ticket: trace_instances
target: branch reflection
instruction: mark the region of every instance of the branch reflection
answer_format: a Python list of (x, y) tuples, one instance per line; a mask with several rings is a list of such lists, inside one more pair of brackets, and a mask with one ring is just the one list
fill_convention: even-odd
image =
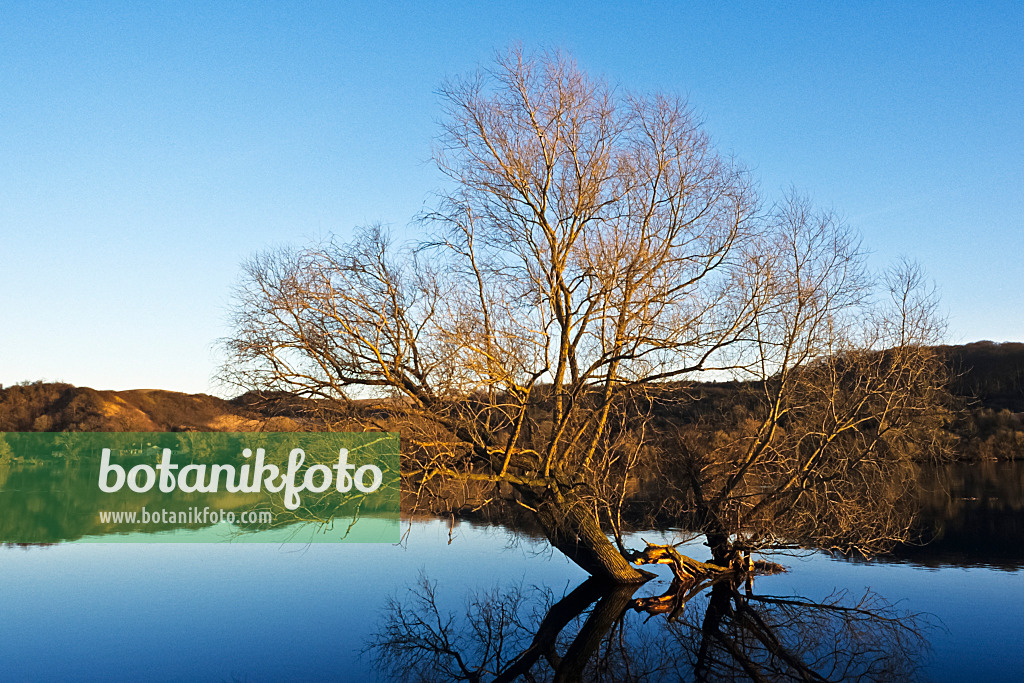
[(697, 584), (675, 580), (662, 596), (635, 597), (636, 587), (610, 587), (590, 578), (560, 599), (546, 589), (527, 590), (514, 586), (469, 595), (463, 610), (453, 611), (439, 595), (436, 584), (424, 578), (400, 599), (391, 598), (365, 651), (376, 661), (382, 677), (388, 680), (497, 682), (506, 681), (884, 681), (917, 679), (922, 654), (926, 649), (926, 621), (919, 615), (905, 613), (871, 592), (856, 600), (848, 591), (836, 592), (823, 600), (757, 594), (749, 582), (743, 587), (729, 580)]

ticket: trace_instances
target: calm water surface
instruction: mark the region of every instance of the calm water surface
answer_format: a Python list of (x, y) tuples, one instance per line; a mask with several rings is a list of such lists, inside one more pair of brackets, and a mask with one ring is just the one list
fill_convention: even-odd
[[(50, 547), (0, 548), (0, 681), (329, 681), (392, 680), (396, 674), (378, 659), (383, 650), (366, 650), (374, 635), (402, 625), (388, 607), (389, 596), (410, 615), (422, 606), (410, 592), (425, 578), (436, 584), (436, 605), (458, 650), (471, 662), (486, 656), (465, 614), (474, 595), (479, 605), (518, 605), (527, 630), (510, 631), (505, 661), (513, 660), (551, 604), (572, 592), (587, 578), (583, 572), (538, 541), (519, 539), (501, 527), (449, 526), (439, 521), (413, 522), (405, 546), (372, 545), (170, 544), (64, 544)], [(773, 558), (790, 569), (787, 573), (755, 579), (753, 602), (771, 637), (833, 679), (886, 671), (940, 681), (1021, 681), (1024, 658), (1024, 535), (1020, 534), (1024, 467), (1017, 464), (953, 469), (939, 473), (954, 495), (930, 498), (926, 505), (940, 535), (932, 547), (902, 549), (897, 557), (878, 562), (851, 562), (815, 553)], [(665, 617), (628, 610), (619, 627), (633, 672), (652, 662), (671, 662), (670, 672), (652, 673), (647, 680), (691, 680), (702, 632), (717, 610), (707, 591), (689, 600), (672, 626)], [(841, 605), (852, 607), (869, 590), (872, 594), (864, 620), (836, 625), (835, 611), (824, 613), (807, 606), (828, 601), (838, 591), (846, 592)], [(925, 637), (894, 645), (884, 619), (896, 618)], [(668, 589), (670, 575), (659, 567), (659, 578), (642, 587), (634, 597), (658, 595)], [(738, 616), (720, 629), (735, 642), (751, 642)], [(822, 656), (822, 642), (830, 637), (847, 649), (858, 642), (863, 651)], [(673, 537), (668, 533), (646, 532), (641, 536), (655, 542)], [(707, 557), (698, 544), (689, 548), (694, 557)], [(565, 654), (573, 627), (560, 646)], [(590, 611), (574, 622), (579, 630)]]

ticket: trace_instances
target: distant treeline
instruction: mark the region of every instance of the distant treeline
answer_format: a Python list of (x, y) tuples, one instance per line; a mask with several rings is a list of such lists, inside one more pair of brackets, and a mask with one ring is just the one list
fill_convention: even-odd
[(989, 341), (981, 341), (965, 345), (939, 347), (954, 374), (950, 387), (951, 393), (968, 399), (972, 407), (983, 408), (999, 411), (1006, 410), (1013, 413), (1024, 413), (1024, 343), (996, 343)]
[(963, 459), (1024, 459), (1024, 343), (999, 343), (981, 341), (965, 345), (939, 347), (951, 370), (950, 392), (959, 402), (954, 420), (948, 430), (958, 439), (957, 452)]
[[(160, 390), (101, 391), (67, 384), (34, 382), (0, 389), (0, 431), (274, 431), (317, 430), (325, 423), (344, 424), (344, 411), (282, 393), (270, 395), (245, 394), (230, 401), (202, 394), (192, 395)], [(997, 343), (983, 341), (960, 346), (944, 346), (937, 349), (945, 359), (951, 373), (949, 417), (944, 428), (953, 451), (962, 459), (1024, 459), (1024, 343)], [(727, 413), (753, 409), (757, 392), (740, 382), (666, 386), (655, 400), (655, 410), (666, 421), (713, 426)], [(358, 402), (357, 410), (373, 410), (372, 402)]]

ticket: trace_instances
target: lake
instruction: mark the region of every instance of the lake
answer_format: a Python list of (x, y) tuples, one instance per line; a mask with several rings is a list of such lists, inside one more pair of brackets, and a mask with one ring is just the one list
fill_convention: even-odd
[[(813, 672), (830, 680), (1020, 681), (1024, 650), (1024, 572), (1024, 463), (956, 464), (927, 473), (922, 503), (935, 542), (869, 562), (835, 558), (816, 552), (770, 557), (789, 571), (755, 578), (752, 586), (698, 591), (681, 604), (656, 601), (672, 583), (666, 567), (657, 567), (658, 578), (633, 591), (610, 595), (585, 584), (585, 574), (544, 543), (498, 527), (430, 520), (404, 522), (404, 544), (71, 544), (0, 548), (0, 681), (384, 681), (429, 670), (441, 681), (478, 669), (488, 681), (495, 672), (530, 663), (537, 680), (552, 680), (555, 665), (567, 680), (718, 680), (755, 675), (772, 680)], [(632, 538), (664, 543), (675, 538), (670, 531), (646, 531)], [(708, 551), (697, 543), (686, 546), (690, 555), (706, 560)]]

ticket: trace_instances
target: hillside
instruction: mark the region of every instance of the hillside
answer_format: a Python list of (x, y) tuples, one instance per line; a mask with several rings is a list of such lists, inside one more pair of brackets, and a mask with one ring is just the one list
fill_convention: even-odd
[[(57, 383), (32, 383), (0, 388), (0, 431), (290, 431), (315, 428), (323, 423), (325, 406), (285, 394), (269, 396), (244, 395), (229, 401), (204, 394), (193, 395), (160, 390), (103, 391)], [(958, 454), (965, 459), (1024, 459), (1024, 343), (997, 343), (983, 341), (959, 346), (946, 346), (937, 348), (946, 359), (953, 378), (950, 385), (957, 417), (946, 426)], [(704, 384), (685, 390), (689, 399), (678, 404), (667, 419), (688, 422), (700, 414), (713, 412), (749, 400), (750, 392), (742, 392), (740, 383)]]
[(980, 341), (960, 346), (944, 346), (938, 348), (945, 356), (955, 376), (950, 388), (954, 394), (967, 398), (972, 406), (999, 411), (1006, 410), (1016, 413), (1024, 413), (1024, 343)]
[(229, 401), (203, 394), (192, 395), (164, 390), (105, 391), (56, 383), (31, 383), (0, 389), (0, 431), (294, 431), (300, 427), (295, 420), (256, 409), (254, 403), (241, 400)]

